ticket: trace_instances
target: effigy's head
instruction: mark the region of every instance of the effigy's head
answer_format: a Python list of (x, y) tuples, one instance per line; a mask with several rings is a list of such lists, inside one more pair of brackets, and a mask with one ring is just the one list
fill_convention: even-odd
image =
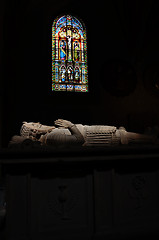
[(23, 122), (22, 126), (20, 130), (20, 135), (24, 137), (28, 137), (32, 136), (33, 137), (37, 137), (38, 135), (42, 135), (52, 131), (55, 127), (53, 126), (42, 125), (41, 123), (37, 122), (38, 123), (32, 122)]

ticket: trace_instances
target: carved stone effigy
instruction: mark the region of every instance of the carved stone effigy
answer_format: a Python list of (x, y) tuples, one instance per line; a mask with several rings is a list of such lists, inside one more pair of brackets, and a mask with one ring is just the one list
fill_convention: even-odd
[(131, 144), (137, 143), (148, 144), (146, 143), (152, 144), (157, 143), (157, 135), (148, 135), (135, 133), (127, 132), (123, 126), (118, 129), (114, 126), (100, 125), (93, 125), (91, 126), (79, 124), (74, 124), (69, 121), (61, 119), (59, 119), (54, 122), (57, 127), (53, 126), (49, 126), (43, 125), (39, 123), (30, 122), (30, 123), (24, 121), (20, 131), (20, 136), (13, 136), (10, 142), (10, 146), (17, 144), (27, 145), (32, 144), (30, 145), (51, 146), (71, 146), (75, 145), (84, 146), (114, 146), (122, 144)]

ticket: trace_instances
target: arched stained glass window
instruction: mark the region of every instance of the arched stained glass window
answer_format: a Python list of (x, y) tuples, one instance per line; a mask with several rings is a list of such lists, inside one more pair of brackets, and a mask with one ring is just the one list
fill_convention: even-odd
[(87, 57), (87, 50), (86, 31), (85, 26), (76, 18), (69, 15), (65, 15), (59, 18), (58, 18), (53, 22), (52, 31), (52, 91), (61, 91), (84, 92), (88, 92), (88, 80)]

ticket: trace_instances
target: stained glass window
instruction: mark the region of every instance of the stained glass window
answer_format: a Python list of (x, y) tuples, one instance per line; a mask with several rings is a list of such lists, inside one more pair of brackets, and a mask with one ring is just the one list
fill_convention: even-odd
[(52, 91), (63, 91), (84, 92), (88, 92), (88, 78), (87, 55), (87, 51), (86, 30), (84, 24), (80, 22), (77, 18), (69, 15), (65, 15), (59, 18), (58, 18), (53, 22), (52, 29)]

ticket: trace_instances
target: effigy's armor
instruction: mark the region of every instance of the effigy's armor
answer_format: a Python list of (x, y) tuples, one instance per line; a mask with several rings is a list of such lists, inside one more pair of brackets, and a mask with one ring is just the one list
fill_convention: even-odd
[(116, 127), (106, 126), (100, 126), (96, 125), (92, 126), (86, 126), (88, 125), (84, 126), (85, 134), (84, 136), (85, 140), (84, 146), (98, 146), (98, 145), (102, 146), (109, 145), (120, 144), (120, 136), (117, 136), (116, 133), (117, 128)]
[[(126, 132), (125, 129), (118, 130), (116, 127), (112, 126), (95, 125), (89, 126), (87, 125), (77, 124), (73, 126), (75, 126), (83, 136), (84, 140), (83, 146), (102, 146), (123, 144), (127, 144), (127, 142), (124, 137), (124, 132)], [(70, 138), (71, 134), (69, 130), (67, 129), (56, 128), (54, 130), (47, 134), (46, 139), (46, 145), (59, 145), (57, 144), (64, 145), (69, 145), (70, 141), (72, 144), (72, 138)], [(73, 139), (78, 144), (77, 137)]]

